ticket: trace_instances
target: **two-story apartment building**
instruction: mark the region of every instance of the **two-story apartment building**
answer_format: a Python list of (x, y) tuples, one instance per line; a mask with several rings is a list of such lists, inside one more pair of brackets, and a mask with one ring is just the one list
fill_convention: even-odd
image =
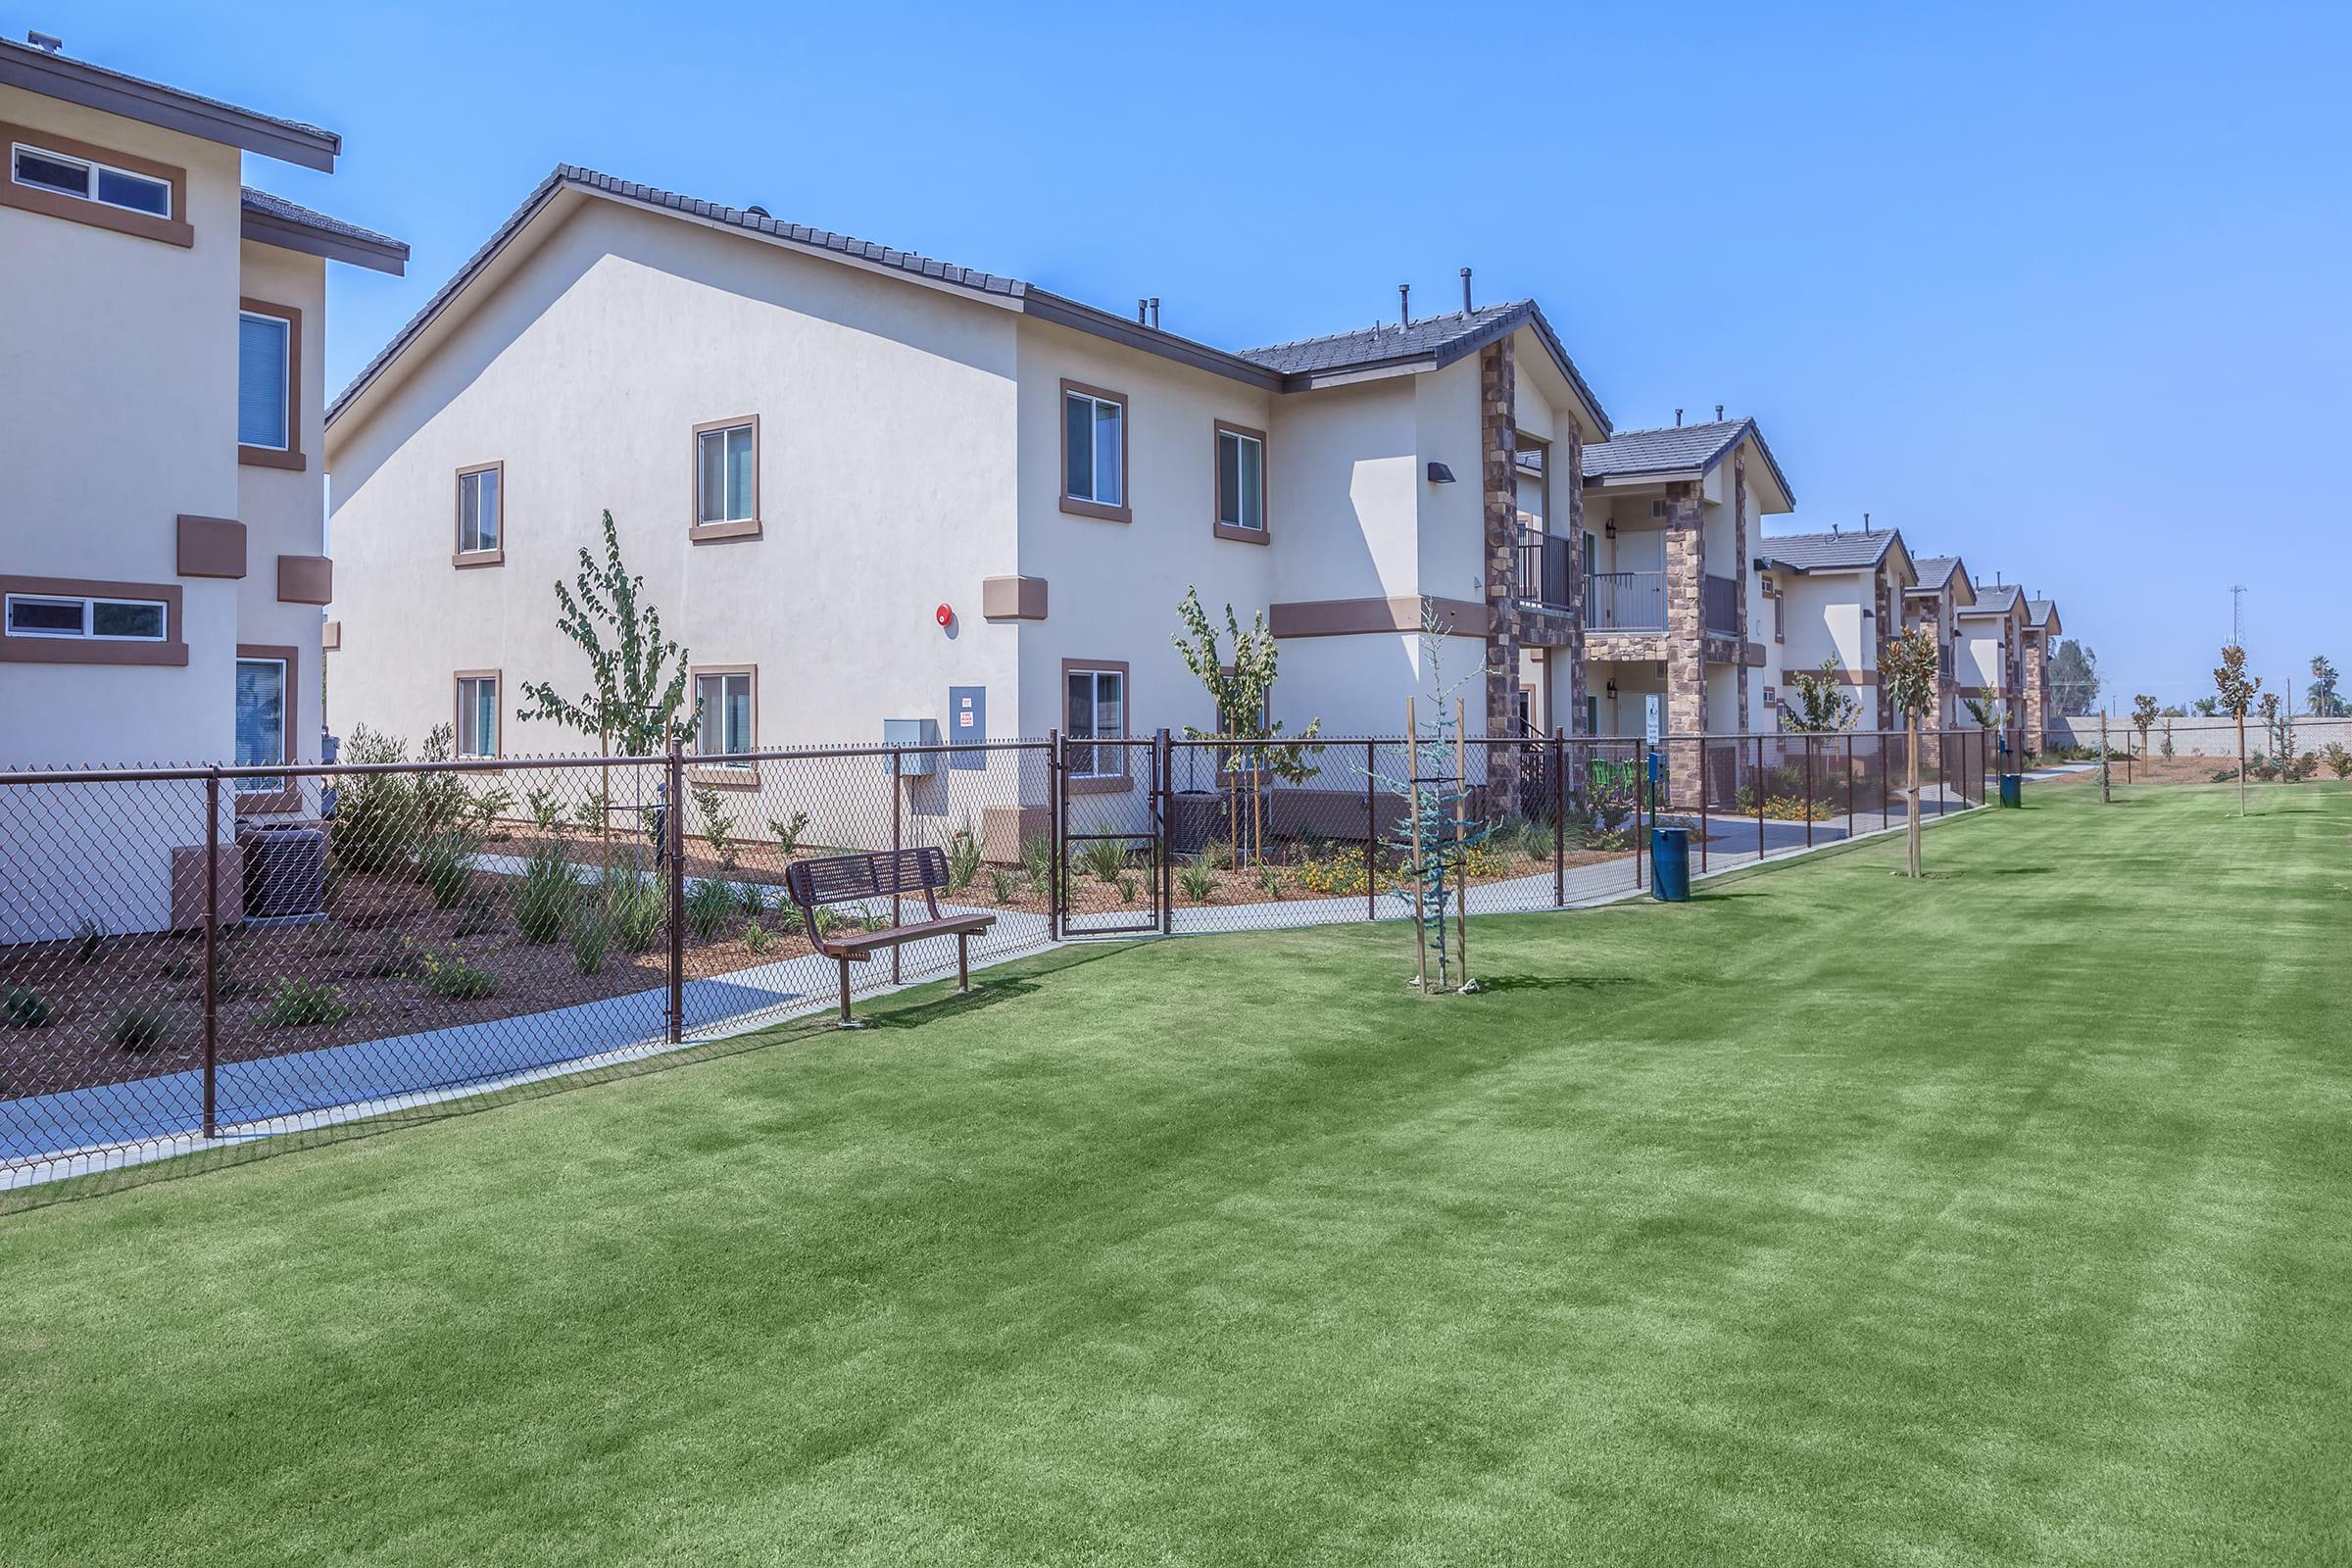
[[(1583, 449), (1608, 435), (1606, 417), (1540, 308), (1523, 300), (1234, 353), (1013, 280), (567, 167), (556, 171), (341, 394), (327, 417), (336, 584), (329, 656), (338, 728), (362, 722), (415, 740), (455, 715), (460, 752), (488, 757), (579, 749), (582, 737), (515, 716), (523, 682), (578, 683), (580, 655), (557, 633), (554, 592), (611, 511), (627, 563), (692, 658), (708, 753), (816, 741), (880, 741), (886, 720), (983, 715), (951, 738), (1065, 734), (1084, 742), (1217, 722), (1170, 640), (1188, 587), (1215, 612), (1265, 612), (1284, 644), (1277, 715), (1341, 733), (1395, 732), (1423, 672), (1418, 628), (1423, 601), (1437, 604), (1451, 642), (1448, 676), (1478, 671), (1470, 727), (1499, 732), (1516, 721), (1521, 648), (1558, 649), (1542, 701), (1562, 713), (1580, 707), (1575, 619), (1518, 585), (1524, 511), (1574, 566)], [(1115, 794), (1141, 787), (1114, 748), (1079, 788)]]
[(1935, 638), (1938, 654), (1938, 670), (1936, 709), (1922, 720), (1930, 727), (1950, 728), (1959, 712), (1960, 612), (1976, 603), (1974, 588), (1961, 558), (1951, 556), (1916, 558), (1917, 582), (1904, 592), (1905, 627), (1925, 626)]
[[(243, 184), (245, 153), (331, 172), (341, 144), (335, 133), (126, 75), (43, 48), (0, 42), (0, 295), (8, 304), (0, 360), (0, 768), (317, 760), (321, 624), (331, 583), (324, 542), (323, 412), (325, 268), (330, 260), (399, 273), (405, 245)], [(183, 812), (172, 846), (127, 843), (106, 859), (74, 854), (70, 833), (7, 831), (21, 848), (49, 844), (60, 865), (104, 863), (120, 873), (98, 902), (40, 873), (24, 881), (116, 928), (159, 924), (169, 897), (169, 850), (204, 836)], [(224, 811), (259, 817), (300, 810), (299, 793), (282, 779), (241, 780)], [(93, 831), (122, 831), (86, 797), (70, 816)], [(21, 908), (10, 929), (45, 929), (47, 895)], [(142, 817), (126, 798), (122, 821)]]
[(2000, 727), (2016, 732), (2024, 718), (2023, 650), (2027, 620), (2025, 598), (2017, 586), (1979, 581), (1974, 584), (1975, 602), (1961, 609), (1958, 615), (1961, 637), (1958, 658), (1960, 683), (1956, 693), (1964, 702), (1955, 721), (1965, 726), (1978, 722), (1965, 705), (1971, 698), (1991, 710), (1997, 706)]
[(1747, 584), (1749, 557), (1765, 515), (1788, 513), (1795, 505), (1790, 487), (1753, 419), (1718, 419), (1707, 423), (1620, 432), (1585, 453), (1583, 534), (1588, 710), (1580, 729), (1607, 735), (1643, 735), (1652, 698), (1660, 700), (1662, 731), (1680, 734), (1747, 729), (1755, 711), (1756, 674), (1764, 656), (1751, 635)]
[(1919, 576), (1898, 529), (1866, 528), (1775, 536), (1760, 540), (1755, 548), (1758, 597), (1763, 609), (1761, 676), (1772, 697), (1776, 728), (1778, 710), (1789, 701), (1795, 675), (1831, 672), (1860, 707), (1857, 725), (1865, 730), (1891, 727), (1895, 720), (1880, 691), (1881, 655), (1901, 624), (1907, 593)]
[(2021, 640), (2021, 680), (2024, 711), (2025, 745), (2034, 753), (2047, 750), (2051, 720), (2057, 715), (2051, 679), (2057, 640), (2064, 633), (2054, 600), (2029, 598), (2025, 604), (2025, 620)]

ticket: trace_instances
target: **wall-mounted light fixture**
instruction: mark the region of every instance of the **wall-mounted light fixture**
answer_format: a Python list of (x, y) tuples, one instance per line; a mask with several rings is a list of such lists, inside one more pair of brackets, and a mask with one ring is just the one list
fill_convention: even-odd
[(1618, 686), (1612, 677), (1605, 685), (1605, 694), (1610, 701), (1614, 702), (1618, 696)]
[(1441, 462), (1432, 461), (1427, 464), (1427, 481), (1433, 484), (1450, 484), (1455, 482), (1455, 476), (1448, 466)]

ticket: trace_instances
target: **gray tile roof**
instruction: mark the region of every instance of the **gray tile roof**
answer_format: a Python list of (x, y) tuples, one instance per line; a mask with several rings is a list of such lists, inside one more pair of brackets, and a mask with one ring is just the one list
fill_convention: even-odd
[(395, 249), (405, 256), (410, 248), (405, 243), (380, 233), (300, 205), (272, 193), (247, 186), (241, 188), (241, 206), (244, 211), (368, 245)]
[(2030, 623), (2036, 626), (2045, 625), (2055, 614), (2055, 601), (2043, 599), (2032, 599), (2027, 602), (2027, 611)]
[(330, 170), (341, 140), (335, 132), (299, 121), (267, 114), (10, 39), (0, 38), (0, 82), (277, 157)]
[(1741, 439), (1752, 434), (1783, 492), (1794, 504), (1793, 492), (1752, 417), (1616, 432), (1606, 441), (1584, 448), (1584, 473), (1587, 479), (1672, 472), (1708, 471), (1734, 450)]
[(1606, 431), (1606, 416), (1534, 301), (1521, 301), (1413, 322), (1409, 327), (1372, 328), (1237, 354), (1127, 319), (1020, 280), (826, 231), (784, 222), (762, 213), (715, 204), (571, 165), (562, 165), (547, 176), (490, 237), (360, 371), (326, 411), (330, 424), (562, 189), (582, 189), (737, 228), (1015, 303), (1025, 313), (1274, 390), (1300, 390), (1321, 372), (1429, 357), (1443, 365), (1526, 324), (1535, 330)]
[(1979, 583), (1976, 587), (1977, 602), (1972, 609), (1964, 610), (1961, 613), (1980, 614), (2009, 613), (2021, 603), (2021, 592), (2015, 584), (1985, 585)]
[(1797, 534), (1766, 537), (1758, 541), (1753, 552), (1756, 559), (1777, 567), (1798, 571), (1866, 569), (1876, 566), (1899, 540), (1899, 531), (1884, 528), (1867, 534), (1858, 531)]
[(1919, 557), (1914, 562), (1919, 580), (1916, 586), (1917, 591), (1927, 592), (1940, 590), (1961, 564), (1960, 557)]

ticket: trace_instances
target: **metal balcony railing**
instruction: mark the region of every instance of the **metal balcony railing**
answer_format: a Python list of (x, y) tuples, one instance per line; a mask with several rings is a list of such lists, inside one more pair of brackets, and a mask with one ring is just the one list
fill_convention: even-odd
[(1738, 609), (1740, 585), (1738, 579), (1708, 574), (1702, 578), (1702, 628), (1709, 633), (1735, 637), (1739, 631)]
[(1591, 631), (1629, 631), (1661, 632), (1666, 629), (1666, 574), (1662, 571), (1620, 571), (1592, 573), (1588, 592), (1587, 628)]
[(1567, 612), (1573, 609), (1571, 585), (1569, 541), (1565, 537), (1522, 531), (1517, 557), (1518, 592), (1521, 602)]

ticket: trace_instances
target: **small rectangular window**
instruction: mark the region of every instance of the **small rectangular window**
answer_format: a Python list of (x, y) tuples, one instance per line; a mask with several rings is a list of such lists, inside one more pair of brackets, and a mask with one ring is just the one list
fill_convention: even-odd
[(756, 454), (755, 424), (749, 422), (704, 429), (697, 435), (697, 519), (704, 524), (752, 521), (757, 519), (755, 471)]
[[(748, 670), (699, 674), (696, 678), (696, 696), (699, 711), (696, 750), (703, 757), (717, 759), (755, 751), (753, 677)], [(704, 764), (748, 769), (751, 764), (742, 760)]]
[(85, 199), (89, 198), (91, 168), (88, 164), (19, 145), (13, 148), (13, 177), (17, 183)]
[(96, 200), (103, 204), (161, 218), (171, 217), (171, 185), (166, 181), (101, 167), (96, 171)]
[(166, 640), (169, 628), (168, 607), (160, 602), (60, 596), (9, 595), (6, 602), (6, 629), (10, 636), (78, 638), (100, 640), (160, 642)]
[(290, 451), (291, 322), (284, 318), (248, 311), (239, 313), (238, 442), (242, 446), (277, 451)]
[(461, 555), (495, 553), (502, 549), (502, 470), (496, 466), (460, 473), (458, 483), (458, 548)]
[[(235, 667), (235, 711), (234, 726), (235, 765), (256, 766), (286, 760), (286, 734), (287, 662), (275, 659), (239, 658)], [(285, 786), (284, 778), (247, 776), (234, 780), (237, 793), (281, 792)]]
[(12, 144), (11, 174), (15, 183), (167, 220), (172, 216), (172, 185), (169, 181), (20, 143)]
[(1124, 460), (1124, 401), (1116, 396), (1064, 384), (1063, 451), (1065, 473), (1064, 500), (1115, 511), (1125, 510)]
[(499, 744), (498, 676), (489, 674), (458, 676), (457, 685), (455, 755), (462, 759), (494, 759), (500, 756)]
[(1217, 427), (1217, 453), (1218, 523), (1222, 529), (1237, 530), (1252, 535), (1262, 535), (1265, 529), (1264, 439), (1261, 433), (1220, 423)]
[[(1127, 736), (1124, 670), (1073, 668), (1065, 674), (1067, 732), (1073, 742), (1122, 740)], [(1072, 745), (1068, 752), (1071, 774), (1080, 779), (1101, 779), (1124, 776), (1126, 748)]]

